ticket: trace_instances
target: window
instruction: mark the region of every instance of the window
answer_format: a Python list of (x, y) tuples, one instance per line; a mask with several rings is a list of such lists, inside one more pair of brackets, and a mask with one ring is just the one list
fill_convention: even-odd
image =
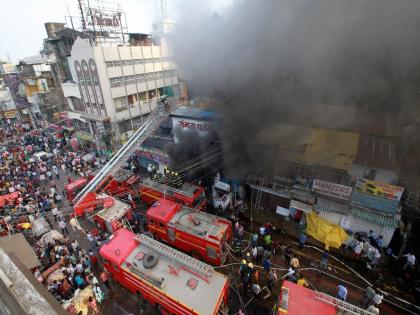
[(217, 257), (217, 252), (215, 248), (211, 247), (207, 247), (206, 250), (207, 250), (207, 254), (209, 258), (216, 259)]
[(160, 222), (159, 225), (160, 228), (164, 228), (164, 224)]

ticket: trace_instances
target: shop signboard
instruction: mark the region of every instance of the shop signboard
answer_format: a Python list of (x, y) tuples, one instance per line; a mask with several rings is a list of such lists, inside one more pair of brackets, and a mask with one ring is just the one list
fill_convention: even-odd
[(343, 200), (349, 200), (351, 196), (353, 190), (352, 187), (347, 186), (343, 185), (337, 184), (330, 182), (317, 179), (314, 179), (313, 183), (312, 190), (317, 193), (328, 196)]
[(353, 205), (360, 206), (373, 209), (380, 211), (394, 214), (398, 211), (399, 201), (395, 199), (395, 200), (378, 197), (374, 195), (370, 194), (366, 194), (355, 190), (352, 195), (352, 199), (351, 201)]
[(377, 181), (361, 178), (359, 178), (356, 183), (355, 188), (356, 191), (366, 194), (391, 200), (401, 201), (400, 200), (403, 193), (404, 189), (403, 187), (393, 185), (383, 182)]

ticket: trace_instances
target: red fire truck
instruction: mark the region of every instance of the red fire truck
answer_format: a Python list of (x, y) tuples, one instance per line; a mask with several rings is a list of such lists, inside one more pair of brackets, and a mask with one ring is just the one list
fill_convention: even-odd
[(66, 184), (64, 189), (67, 200), (71, 203), (77, 194), (85, 187), (89, 180), (90, 179), (84, 178), (78, 178), (70, 183)]
[(119, 196), (127, 194), (127, 193), (136, 194), (133, 185), (137, 183), (140, 179), (138, 175), (133, 174), (132, 172), (125, 169), (120, 169), (112, 176), (107, 176), (98, 187), (96, 190), (97, 193), (105, 192), (111, 195), (115, 196)]
[(176, 189), (166, 185), (158, 183), (149, 179), (143, 179), (140, 184), (140, 192), (142, 201), (151, 204), (160, 199), (163, 198), (178, 202), (178, 203), (197, 210), (201, 210), (205, 209), (207, 202), (204, 191), (204, 187), (193, 184), (189, 184), (185, 183), (181, 189)]
[(90, 193), (78, 204), (74, 208), (74, 213), (79, 217), (85, 215), (92, 215), (93, 222), (95, 222), (98, 227), (111, 233), (123, 227), (123, 220), (131, 220), (133, 215), (131, 206), (111, 196), (104, 194), (97, 195), (93, 193)]
[[(127, 194), (129, 191), (132, 195), (136, 194), (135, 190), (133, 189), (133, 185), (139, 180), (138, 176), (127, 170), (123, 169), (119, 169), (113, 176), (107, 176), (97, 188), (95, 192), (100, 193), (105, 192), (114, 196), (119, 196)], [(86, 185), (90, 180), (94, 177), (95, 173), (88, 175), (88, 178), (80, 178), (66, 185), (65, 188), (66, 196), (70, 203), (76, 196)]]
[(316, 315), (326, 315), (347, 314), (346, 310), (352, 313), (350, 314), (373, 315), (372, 313), (346, 302), (340, 300), (327, 294), (310, 289), (285, 280), (282, 285), (277, 303), (274, 305), (273, 314), (276, 315), (309, 315), (307, 314)]
[(183, 251), (188, 253), (196, 259), (203, 259), (215, 265), (221, 265), (226, 258), (228, 253), (225, 247), (225, 242), (229, 242), (232, 237), (232, 227), (230, 221), (223, 218), (182, 206), (174, 201), (163, 198), (153, 204), (148, 210), (146, 214), (147, 225), (148, 229), (156, 239), (161, 240)]
[(102, 246), (99, 253), (103, 261), (105, 269), (109, 272), (116, 281), (133, 292), (139, 297), (155, 305), (161, 313), (166, 314), (184, 315), (188, 314), (215, 315), (222, 311), (226, 311), (229, 283), (228, 278), (222, 274), (217, 272), (210, 266), (159, 242), (142, 234), (137, 235), (125, 229), (120, 229), (112, 235), (110, 241)]

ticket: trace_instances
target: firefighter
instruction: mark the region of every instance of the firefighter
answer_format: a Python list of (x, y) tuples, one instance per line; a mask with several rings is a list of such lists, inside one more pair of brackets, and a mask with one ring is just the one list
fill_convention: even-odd
[(247, 263), (245, 259), (241, 261), (241, 264), (239, 269), (239, 273), (241, 278), (244, 278), (245, 275), (247, 270)]
[(245, 260), (246, 258), (247, 263), (251, 263), (252, 261), (251, 255), (248, 251), (246, 254)]
[(182, 180), (180, 176), (179, 177), (178, 173), (175, 173), (175, 181), (177, 188), (181, 188), (182, 186)]

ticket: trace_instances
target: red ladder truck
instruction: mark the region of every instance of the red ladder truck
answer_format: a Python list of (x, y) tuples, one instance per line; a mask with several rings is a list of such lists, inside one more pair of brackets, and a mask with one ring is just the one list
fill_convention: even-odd
[(224, 244), (230, 242), (232, 235), (232, 226), (229, 220), (207, 213), (184, 207), (173, 201), (166, 199), (160, 199), (147, 210), (146, 219), (148, 230), (153, 234), (154, 238), (163, 241), (189, 254), (197, 259), (202, 259), (214, 265), (222, 265), (228, 254)]
[(155, 305), (161, 313), (166, 314), (184, 315), (188, 314), (195, 315), (215, 315), (222, 311), (226, 312), (226, 308), (228, 301), (229, 282), (226, 276), (217, 272), (210, 266), (159, 242), (142, 234), (137, 235), (125, 229), (120, 229), (112, 235), (109, 241), (101, 247), (99, 254), (103, 261), (105, 269), (112, 275), (113, 279), (137, 295), (140, 299), (145, 300)]
[(193, 184), (189, 184), (185, 183), (181, 189), (177, 189), (164, 184), (153, 181), (149, 179), (145, 179), (140, 182), (140, 193), (142, 201), (151, 204), (162, 198), (163, 198), (178, 202), (178, 203), (197, 210), (205, 210), (207, 203), (203, 187)]

